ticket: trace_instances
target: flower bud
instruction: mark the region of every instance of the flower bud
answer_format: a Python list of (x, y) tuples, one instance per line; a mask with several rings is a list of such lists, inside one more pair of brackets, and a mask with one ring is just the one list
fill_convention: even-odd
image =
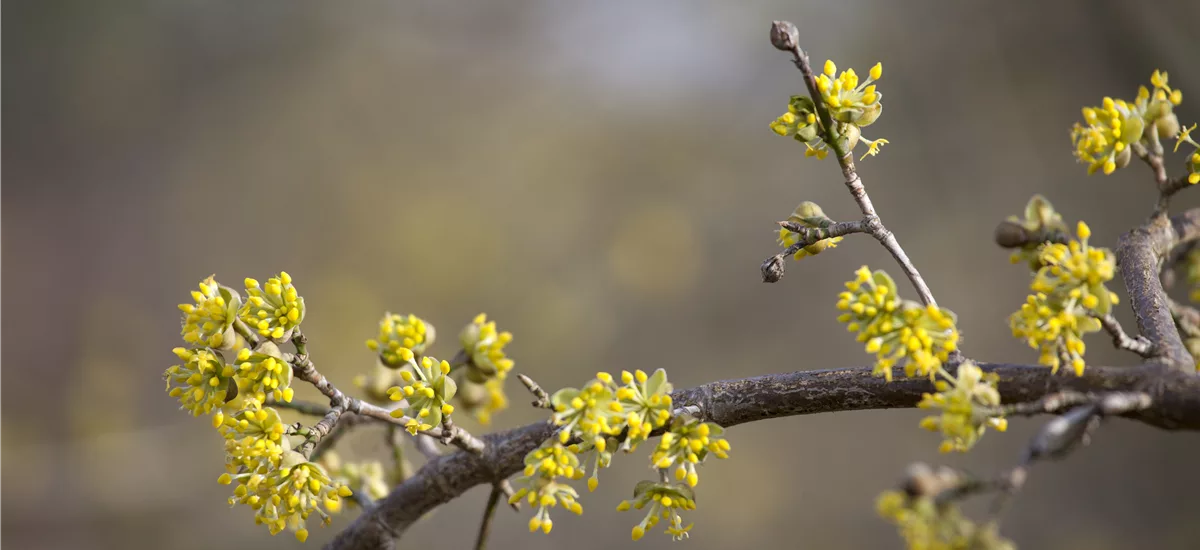
[(994, 234), (995, 243), (1004, 248), (1017, 248), (1029, 243), (1030, 237), (1028, 231), (1018, 223), (1006, 220), (1000, 223), (996, 228)]
[(784, 261), (781, 255), (775, 255), (763, 262), (761, 268), (762, 278), (764, 282), (773, 283), (779, 281), (782, 277), (784, 273)]
[(770, 31), (770, 36), (771, 44), (778, 49), (784, 51), (793, 51), (798, 49), (798, 29), (793, 23), (786, 21), (774, 21)]

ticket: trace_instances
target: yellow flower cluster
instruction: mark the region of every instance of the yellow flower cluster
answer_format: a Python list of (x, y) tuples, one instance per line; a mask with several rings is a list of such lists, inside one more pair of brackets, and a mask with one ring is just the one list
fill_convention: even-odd
[(469, 371), (468, 375), (478, 379), (472, 380), (480, 383), (493, 376), (503, 380), (514, 365), (514, 361), (506, 356), (504, 349), (513, 339), (513, 335), (508, 331), (498, 332), (494, 321), (487, 321), (486, 314), (481, 313), (461, 332), (460, 339), (463, 349), (469, 359), (469, 366), (475, 373)]
[(1167, 73), (1157, 70), (1151, 75), (1152, 92), (1144, 86), (1140, 86), (1135, 100), (1131, 102), (1106, 96), (1099, 107), (1083, 107), (1082, 112), (1085, 124), (1076, 123), (1070, 132), (1076, 158), (1087, 167), (1088, 175), (1099, 171), (1108, 174), (1127, 165), (1132, 157), (1131, 145), (1141, 142), (1145, 145), (1156, 145), (1162, 139), (1175, 136), (1180, 131), (1178, 119), (1172, 109), (1182, 101), (1182, 91), (1169, 87)]
[[(269, 393), (276, 401), (291, 402), (295, 391), (290, 387), (293, 375), (291, 366), (280, 358), (266, 353), (252, 351), (247, 348), (243, 348), (237, 352), (237, 375), (243, 383), (239, 385), (239, 389), (260, 402), (264, 402)], [(272, 343), (271, 348), (277, 350)]]
[(179, 308), (183, 313), (183, 323), (181, 334), (186, 342), (193, 345), (221, 348), (233, 342), (232, 324), (236, 318), (236, 313), (241, 305), (240, 297), (219, 285), (215, 280), (215, 276), (210, 276), (198, 284), (200, 290), (191, 292), (195, 304), (179, 304)]
[(305, 310), (303, 298), (299, 296), (296, 289), (292, 284), (292, 277), (286, 272), (281, 272), (277, 277), (269, 278), (262, 288), (257, 280), (250, 278), (244, 280), (248, 296), (239, 313), (240, 318), (262, 336), (278, 341), (283, 341), (291, 337), (292, 331), (303, 321)]
[(910, 550), (1015, 550), (1015, 546), (1009, 541), (999, 536), (994, 522), (979, 526), (963, 516), (952, 503), (938, 503), (932, 496), (911, 496), (900, 491), (887, 491), (877, 499), (877, 511), (884, 518), (896, 525)]
[(982, 437), (988, 425), (1001, 432), (1007, 429), (1007, 420), (994, 410), (1000, 405), (1000, 396), (996, 386), (998, 378), (995, 374), (986, 374), (974, 363), (968, 361), (959, 365), (955, 377), (937, 381), (935, 385), (937, 393), (925, 393), (917, 407), (924, 409), (936, 409), (941, 411), (941, 416), (930, 416), (923, 419), (920, 425), (927, 430), (941, 432), (944, 438), (939, 450), (944, 453), (953, 451), (966, 452)]
[(1043, 246), (1039, 255), (1041, 266), (1030, 287), (1033, 292), (1019, 310), (1010, 317), (1010, 325), (1014, 336), (1027, 342), (1029, 346), (1040, 351), (1040, 362), (1057, 370), (1065, 361), (1077, 375), (1081, 375), (1085, 367), (1083, 356), (1086, 348), (1081, 336), (1101, 330), (1101, 324), (1093, 317), (1107, 315), (1118, 300), (1116, 294), (1106, 288), (1105, 283), (1114, 277), (1115, 261), (1112, 252), (1106, 249), (1089, 246), (1087, 241), (1091, 233), (1087, 224), (1080, 221), (1076, 231), (1077, 238), (1066, 244), (1048, 243)]
[(508, 501), (513, 505), (525, 497), (531, 505), (538, 505), (538, 510), (528, 524), (531, 533), (540, 529), (545, 533), (549, 533), (553, 525), (548, 509), (559, 505), (576, 514), (582, 514), (582, 507), (577, 500), (579, 495), (570, 485), (556, 480), (560, 477), (571, 479), (580, 479), (585, 475), (575, 450), (558, 442), (548, 443), (526, 455), (523, 476), (517, 479), (516, 483), (521, 486)]
[(180, 400), (181, 408), (189, 411), (195, 416), (207, 414), (224, 405), (234, 376), (234, 368), (230, 365), (226, 364), (220, 354), (210, 349), (194, 349), (176, 348), (172, 350), (183, 363), (168, 368), (165, 372), (166, 388), (170, 396)]
[(678, 481), (686, 481), (689, 486), (696, 487), (699, 479), (696, 466), (704, 461), (710, 453), (720, 459), (728, 458), (730, 445), (723, 435), (723, 428), (712, 422), (701, 422), (687, 414), (674, 417), (670, 430), (662, 435), (659, 446), (651, 455), (651, 461), (655, 468), (666, 470), (675, 467), (674, 477)]
[(366, 344), (368, 348), (378, 353), (381, 361), (386, 367), (399, 368), (413, 360), (414, 354), (422, 355), (435, 338), (436, 333), (434, 327), (415, 315), (403, 315), (386, 313), (379, 324), (378, 338), (367, 340)]
[[(824, 213), (820, 206), (810, 201), (800, 203), (787, 220), (808, 227), (816, 228), (833, 223)], [(793, 255), (794, 259), (799, 260), (807, 256), (815, 255), (827, 249), (834, 248), (844, 239), (839, 236), (821, 240), (802, 248)], [(778, 243), (786, 249), (799, 242), (800, 235), (781, 226), (779, 230)]]
[(680, 510), (694, 510), (696, 506), (694, 493), (691, 488), (685, 485), (680, 485), (643, 481), (636, 486), (633, 500), (624, 500), (617, 507), (617, 511), (626, 511), (634, 508), (641, 510), (649, 505), (649, 509), (644, 517), (632, 530), (631, 538), (635, 541), (643, 537), (647, 529), (652, 528), (662, 519), (669, 521), (666, 533), (671, 535), (674, 540), (680, 540), (688, 536), (693, 524), (683, 525), (682, 517), (678, 514)]
[(895, 281), (882, 269), (873, 273), (864, 265), (855, 274), (855, 279), (845, 284), (848, 291), (840, 293), (837, 308), (844, 312), (837, 319), (847, 324), (847, 330), (857, 333), (857, 340), (865, 343), (866, 351), (877, 356), (873, 374), (892, 380), (892, 368), (903, 361), (906, 376), (920, 375), (933, 377), (957, 346), (959, 338), (954, 314), (947, 309), (925, 306), (898, 299)]
[(414, 365), (400, 371), (400, 375), (407, 385), (389, 388), (388, 394), (392, 401), (406, 400), (408, 406), (392, 410), (392, 416), (399, 418), (407, 412), (410, 417), (405, 427), (410, 434), (415, 435), (419, 431), (425, 431), (442, 422), (443, 416), (451, 414), (455, 408), (449, 403), (457, 391), (457, 384), (449, 375), (451, 366), (445, 361), (439, 361), (429, 356), (423, 356), (419, 365)]
[(307, 461), (299, 452), (287, 450), (283, 455), (277, 468), (269, 470), (265, 475), (254, 473), (235, 476), (224, 474), (219, 481), (225, 485), (237, 480), (238, 484), (231, 500), (234, 504), (246, 504), (255, 510), (255, 522), (266, 525), (272, 534), (276, 534), (289, 526), (295, 529), (295, 537), (303, 543), (308, 537), (307, 519), (315, 513), (326, 526), (332, 521), (328, 513), (335, 513), (341, 509), (341, 498), (352, 496), (352, 492), (347, 486), (335, 483), (319, 465)]
[[(881, 94), (873, 83), (882, 76), (882, 67), (879, 62), (869, 70), (867, 79), (860, 82), (859, 77), (852, 68), (837, 75), (836, 66), (831, 60), (827, 60), (820, 75), (815, 78), (822, 103), (828, 111), (832, 120), (837, 126), (838, 134), (846, 138), (847, 152), (854, 149), (859, 142), (867, 144), (869, 149), (862, 157), (877, 155), (880, 148), (889, 142), (885, 139), (869, 140), (861, 136), (862, 128), (875, 123), (882, 111)], [(828, 154), (829, 147), (822, 139), (819, 120), (813, 99), (803, 96), (793, 96), (789, 102), (788, 111), (770, 123), (770, 129), (782, 136), (790, 136), (806, 145), (806, 156), (814, 156), (821, 160)]]

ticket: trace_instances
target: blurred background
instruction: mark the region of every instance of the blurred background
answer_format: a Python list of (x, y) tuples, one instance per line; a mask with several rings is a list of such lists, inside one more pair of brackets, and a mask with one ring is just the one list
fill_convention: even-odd
[[(8, 1), (3, 5), (3, 278), (3, 544), (12, 548), (297, 548), (291, 535), (269, 536), (247, 509), (226, 507), (220, 436), (176, 408), (160, 377), (180, 342), (177, 305), (212, 272), (228, 285), (289, 270), (309, 307), (304, 326), (316, 364), (342, 388), (373, 363), (365, 344), (385, 310), (419, 313), (444, 335), (434, 354), (452, 355), (454, 334), (480, 310), (517, 336), (510, 349), (518, 368), (551, 389), (582, 383), (598, 370), (666, 367), (677, 388), (728, 377), (867, 364), (870, 359), (835, 320), (835, 294), (860, 264), (895, 269), (885, 251), (870, 239), (850, 237), (835, 251), (795, 264), (775, 286), (760, 283), (758, 263), (778, 250), (773, 229), (801, 200), (817, 200), (835, 220), (858, 216), (833, 162), (802, 158), (803, 147), (766, 127), (803, 88), (796, 69), (766, 39), (773, 18), (796, 21), (813, 58), (864, 71), (882, 60), (885, 114), (867, 135), (892, 140), (881, 155), (859, 164), (875, 203), (943, 304), (958, 313), (968, 355), (981, 360), (1033, 362), (1037, 354), (1011, 339), (1005, 318), (1024, 298), (1029, 275), (990, 242), (994, 225), (1040, 191), (1071, 221), (1083, 218), (1107, 245), (1149, 213), (1154, 198), (1148, 171), (1137, 163), (1108, 177), (1088, 177), (1071, 156), (1068, 130), (1082, 108), (1110, 95), (1130, 98), (1158, 67), (1185, 93), (1180, 120), (1200, 120), (1196, 2), (957, 2), (860, 0), (835, 2), (484, 2)], [(917, 429), (918, 411), (872, 411), (780, 419), (732, 429), (733, 458), (705, 466), (690, 548), (899, 548), (894, 529), (875, 516), (873, 502), (914, 460), (939, 461), (987, 474), (1011, 464), (1041, 419), (1016, 419), (1008, 434), (990, 434), (967, 456), (938, 457), (936, 436)], [(1004, 531), (1024, 548), (1194, 548), (1199, 537), (1200, 438), (1113, 420), (1084, 452), (1037, 469), (1005, 520)], [(613, 509), (649, 471), (639, 456), (618, 459), (579, 518), (559, 512), (551, 536), (527, 534), (528, 515), (499, 510), (491, 548), (630, 548), (629, 529), (639, 518)], [(471, 546), (487, 492), (481, 487), (442, 508), (406, 534), (402, 548), (462, 548)], [(496, 417), (494, 429), (541, 419), (514, 380), (508, 384), (513, 407)], [(385, 450), (377, 431), (365, 430), (343, 456), (382, 456)], [(1087, 357), (1095, 364), (1132, 364), (1097, 335)], [(317, 548), (353, 517), (344, 513), (330, 529), (315, 529), (307, 547)], [(637, 545), (665, 549), (670, 539), (655, 533)]]

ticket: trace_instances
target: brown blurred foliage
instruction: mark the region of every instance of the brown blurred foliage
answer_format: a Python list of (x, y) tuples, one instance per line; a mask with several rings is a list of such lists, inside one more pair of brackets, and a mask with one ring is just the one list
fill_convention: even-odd
[[(772, 19), (796, 20), (812, 57), (862, 69), (883, 61), (886, 111), (871, 133), (893, 143), (860, 166), (875, 203), (943, 304), (959, 313), (966, 352), (979, 359), (1033, 361), (1037, 355), (1011, 339), (1004, 319), (1023, 299), (1028, 275), (989, 242), (993, 225), (1041, 191), (1070, 219), (1088, 219), (1097, 243), (1110, 243), (1150, 211), (1150, 176), (1137, 164), (1110, 177), (1087, 177), (1071, 157), (1067, 131), (1082, 107), (1108, 95), (1130, 96), (1159, 67), (1185, 93), (1181, 119), (1199, 119), (1198, 4), (1191, 1), (913, 2), (473, 2), (133, 1), (5, 2), (3, 30), (4, 239), (3, 542), (13, 548), (295, 548), (288, 535), (271, 539), (246, 510), (225, 507), (219, 439), (206, 424), (176, 411), (159, 378), (179, 340), (176, 305), (209, 273), (228, 283), (289, 270), (308, 303), (307, 331), (317, 365), (343, 387), (372, 360), (364, 345), (384, 310), (418, 313), (442, 329), (444, 351), (460, 326), (482, 310), (515, 334), (516, 367), (551, 388), (580, 383), (600, 369), (665, 367), (680, 388), (723, 377), (862, 364), (869, 360), (834, 321), (839, 285), (861, 264), (891, 268), (887, 254), (870, 239), (849, 238), (836, 250), (791, 266), (781, 284), (760, 284), (757, 265), (775, 250), (773, 226), (801, 200), (817, 200), (834, 219), (856, 215), (832, 161), (803, 160), (801, 146), (766, 129), (801, 85), (795, 69), (766, 40)], [(970, 456), (938, 458), (936, 438), (917, 429), (919, 413), (878, 411), (779, 420), (732, 429), (733, 457), (705, 468), (691, 548), (854, 548), (899, 546), (893, 532), (873, 515), (872, 502), (913, 460), (939, 460), (985, 473), (1010, 464), (1038, 421), (1018, 420), (1008, 434), (989, 435)], [(1191, 548), (1200, 539), (1196, 435), (1166, 433), (1116, 420), (1070, 461), (1039, 467), (1006, 522), (1007, 533), (1026, 548)], [(634, 516), (612, 510), (647, 471), (642, 456), (618, 460), (595, 494), (584, 495), (585, 521), (563, 517), (550, 537), (525, 534), (526, 519), (501, 509), (491, 548), (626, 548)], [(470, 545), (486, 493), (483, 488), (439, 510), (404, 539), (406, 548), (461, 548)], [(539, 418), (510, 381), (514, 407), (497, 418), (498, 428)], [(1088, 356), (1096, 363), (1132, 363), (1097, 337)], [(361, 454), (383, 453), (381, 437), (370, 431), (349, 442)], [(667, 547), (668, 539), (655, 534), (638, 547)], [(310, 548), (333, 535), (316, 529)]]

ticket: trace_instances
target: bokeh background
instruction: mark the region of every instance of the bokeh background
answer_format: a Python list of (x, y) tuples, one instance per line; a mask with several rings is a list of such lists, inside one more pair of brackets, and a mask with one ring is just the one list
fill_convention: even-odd
[[(833, 162), (803, 159), (800, 144), (774, 136), (766, 126), (802, 88), (797, 71), (766, 40), (772, 19), (795, 20), (814, 59), (864, 69), (882, 60), (885, 114), (868, 134), (893, 142), (860, 169), (874, 200), (942, 303), (959, 313), (968, 354), (986, 360), (1034, 361), (1036, 353), (1011, 340), (1004, 318), (1023, 300), (1029, 276), (990, 242), (994, 224), (1041, 191), (1071, 220), (1088, 219), (1099, 243), (1110, 243), (1147, 214), (1154, 200), (1147, 170), (1136, 164), (1109, 177), (1088, 177), (1071, 156), (1067, 133), (1082, 107), (1109, 95), (1129, 97), (1159, 67), (1184, 91), (1181, 119), (1200, 120), (1195, 1), (958, 2), (861, 0), (833, 2), (479, 2), (9, 1), (3, 5), (3, 318), (3, 544), (11, 548), (296, 548), (292, 536), (269, 537), (245, 509), (226, 507), (219, 438), (207, 424), (177, 411), (160, 378), (179, 342), (177, 305), (211, 272), (230, 284), (288, 269), (308, 303), (306, 329), (317, 365), (344, 388), (373, 362), (364, 344), (384, 310), (418, 313), (440, 328), (447, 351), (460, 326), (482, 310), (515, 334), (516, 367), (551, 388), (581, 383), (599, 369), (666, 367), (677, 387), (771, 372), (865, 364), (869, 359), (835, 321), (834, 294), (859, 265), (891, 267), (888, 255), (870, 239), (849, 237), (836, 251), (791, 266), (781, 284), (761, 284), (758, 263), (777, 250), (772, 229), (801, 200), (817, 200), (834, 219), (857, 216)], [(898, 548), (893, 528), (874, 517), (873, 500), (915, 460), (941, 461), (985, 473), (1010, 465), (1040, 420), (1015, 420), (1009, 434), (989, 434), (970, 456), (938, 457), (936, 436), (917, 430), (918, 411), (872, 411), (773, 420), (732, 429), (733, 458), (705, 466), (691, 548)], [(1040, 466), (1006, 518), (1005, 531), (1026, 549), (1196, 548), (1200, 439), (1113, 420), (1088, 449), (1063, 462)], [(491, 548), (630, 548), (629, 528), (639, 518), (613, 508), (648, 471), (640, 455), (618, 460), (595, 494), (585, 495), (583, 519), (560, 513), (550, 537), (526, 534), (527, 516), (500, 510)], [(403, 548), (463, 548), (471, 545), (487, 489), (479, 487), (408, 532)], [(513, 427), (540, 418), (512, 381), (513, 408), (497, 417), (495, 427)], [(384, 454), (379, 432), (368, 431), (348, 443), (358, 457)], [(1088, 355), (1094, 363), (1131, 364), (1097, 336)], [(307, 546), (317, 547), (348, 521), (344, 514), (331, 529), (316, 529)], [(639, 547), (668, 547), (669, 538), (654, 534)]]

